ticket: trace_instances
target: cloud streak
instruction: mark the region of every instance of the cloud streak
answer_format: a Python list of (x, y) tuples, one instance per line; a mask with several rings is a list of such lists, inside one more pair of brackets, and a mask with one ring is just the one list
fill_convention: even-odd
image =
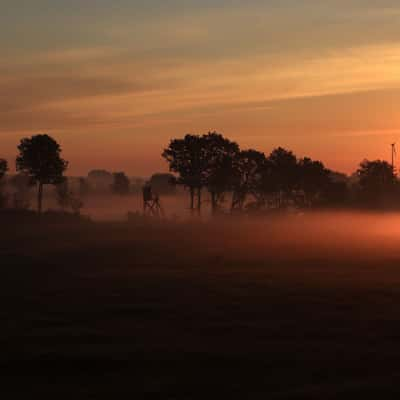
[[(371, 0), (313, 0), (229, 1), (225, 0), (183, 1), (176, 0), (147, 2), (120, 0), (111, 3), (104, 0), (96, 1), (96, 9), (90, 0), (53, 2), (44, 0), (34, 2), (5, 0), (0, 48), (3, 55), (0, 71), (0, 134), (15, 132), (29, 132), (48, 130), (60, 133), (64, 139), (69, 131), (83, 132), (88, 140), (106, 134), (119, 135), (139, 149), (162, 146), (166, 138), (192, 130), (219, 129), (240, 140), (252, 137), (271, 145), (270, 137), (279, 137), (290, 146), (296, 136), (310, 143), (308, 138), (322, 132), (328, 135), (341, 130), (345, 132), (396, 131), (400, 121), (393, 110), (400, 86), (400, 43), (398, 39), (400, 8), (396, 1), (384, 0), (378, 4)], [(25, 7), (17, 11), (16, 2)]]

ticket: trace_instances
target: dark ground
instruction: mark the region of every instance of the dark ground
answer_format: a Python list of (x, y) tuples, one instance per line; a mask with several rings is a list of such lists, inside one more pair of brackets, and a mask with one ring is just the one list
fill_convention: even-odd
[(152, 225), (139, 222), (124, 224), (37, 221), (30, 217), (22, 221), (3, 216), (0, 247), (2, 272), (0, 282), (1, 304), (1, 394), (7, 399), (26, 397), (64, 399), (130, 398), (145, 399), (290, 399), (397, 398), (400, 394), (400, 255), (400, 236), (382, 246), (372, 233), (353, 243), (352, 229), (324, 229), (318, 223), (309, 228), (297, 220), (295, 229), (286, 224), (243, 225), (239, 223), (178, 225)]

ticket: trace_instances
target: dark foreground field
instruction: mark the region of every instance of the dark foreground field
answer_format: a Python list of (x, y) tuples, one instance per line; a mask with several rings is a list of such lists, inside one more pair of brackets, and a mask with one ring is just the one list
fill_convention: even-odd
[(23, 221), (3, 216), (0, 245), (1, 259), (1, 394), (6, 399), (26, 397), (64, 399), (130, 398), (145, 399), (290, 399), (397, 398), (400, 392), (400, 229), (399, 216), (353, 216), (341, 214), (268, 219), (254, 222), (233, 221), (214, 224), (150, 224), (139, 221), (123, 224), (36, 220), (30, 217)]

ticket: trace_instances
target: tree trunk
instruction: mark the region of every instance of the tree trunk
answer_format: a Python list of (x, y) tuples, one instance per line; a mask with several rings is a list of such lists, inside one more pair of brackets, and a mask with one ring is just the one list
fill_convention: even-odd
[(192, 214), (194, 210), (194, 188), (192, 187), (190, 187), (190, 210)]
[(217, 202), (216, 197), (217, 197), (215, 192), (211, 191), (210, 193), (211, 197), (211, 207), (212, 215), (215, 215), (217, 210)]
[(244, 206), (247, 195), (246, 193), (239, 193), (238, 195), (237, 204), (237, 208), (240, 210), (238, 211), (243, 211)]
[(232, 214), (235, 208), (236, 202), (236, 192), (234, 191), (232, 192), (231, 203), (231, 212)]
[(201, 189), (200, 186), (197, 190), (197, 211), (200, 216), (201, 210)]
[(42, 210), (43, 194), (43, 185), (40, 181), (39, 183), (38, 190), (38, 211), (39, 215), (42, 214)]

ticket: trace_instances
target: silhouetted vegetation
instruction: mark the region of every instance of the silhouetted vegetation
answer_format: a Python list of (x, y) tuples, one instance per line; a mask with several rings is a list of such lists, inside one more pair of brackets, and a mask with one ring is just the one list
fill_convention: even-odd
[(373, 161), (364, 160), (357, 171), (357, 176), (359, 180), (358, 191), (358, 203), (366, 205), (376, 207), (394, 206), (398, 199), (400, 194), (400, 188), (392, 167), (388, 162), (379, 160)]
[(239, 152), (233, 160), (233, 191), (231, 207), (231, 211), (242, 211), (249, 195), (255, 196), (258, 194), (262, 194), (264, 184), (263, 180), (267, 175), (264, 171), (266, 164), (266, 159), (263, 153), (253, 150), (245, 150)]
[(4, 192), (4, 179), (3, 179), (5, 175), (8, 170), (8, 164), (6, 160), (2, 159), (0, 159), (0, 208), (2, 208), (5, 206), (7, 198)]
[(0, 159), (0, 180), (2, 179), (8, 170), (8, 164), (6, 160), (4, 159)]
[(68, 163), (60, 157), (61, 149), (58, 143), (52, 138), (46, 134), (40, 134), (31, 137), (22, 139), (18, 147), (19, 154), (16, 160), (16, 167), (17, 171), (26, 173), (38, 186), (38, 209), (39, 215), (42, 211), (43, 185), (55, 185), (61, 183), (63, 179), (63, 174), (67, 167)]
[[(113, 174), (105, 170), (91, 171), (88, 177), (64, 177), (66, 162), (60, 158), (60, 148), (49, 136), (50, 150), (25, 141), (17, 162), (18, 174), (6, 175), (6, 168), (0, 179), (9, 209), (0, 211), (1, 229), (1, 265), (5, 272), (0, 282), (3, 301), (1, 340), (4, 345), (2, 354), (6, 382), (23, 381), (23, 386), (11, 382), (13, 395), (19, 390), (31, 396), (52, 392), (52, 398), (94, 398), (132, 395), (136, 398), (247, 398), (251, 394), (282, 398), (329, 398), (332, 394), (354, 393), (354, 398), (367, 398), (372, 388), (376, 389), (371, 398), (381, 398), (382, 387), (391, 388), (392, 371), (398, 364), (396, 340), (398, 240), (393, 219), (395, 215), (317, 212), (274, 215), (276, 210), (305, 210), (326, 207), (399, 207), (399, 183), (391, 165), (384, 161), (363, 161), (352, 177), (328, 170), (321, 161), (298, 156), (281, 146), (267, 155), (255, 149), (240, 149), (239, 145), (216, 132), (204, 135), (190, 135), (173, 141), (163, 154), (174, 174), (155, 174), (146, 182), (130, 178), (123, 172)], [(80, 215), (82, 199), (101, 198), (109, 209), (123, 200), (130, 204), (140, 186), (143, 210), (127, 213), (127, 222), (94, 222)], [(206, 221), (164, 218), (164, 195), (179, 193), (175, 184), (188, 188), (192, 212), (210, 209), (213, 215), (234, 213), (245, 217), (210, 218)], [(57, 210), (44, 209), (41, 215), (29, 209), (34, 184), (52, 184), (43, 194), (48, 202), (57, 200)], [(365, 363), (373, 380), (363, 378)], [(256, 212), (256, 219), (246, 216)]]
[(211, 205), (211, 209), (213, 214), (219, 211), (221, 203), (223, 203), (225, 199), (225, 194), (230, 191), (233, 187), (235, 172), (235, 161), (239, 153), (239, 146), (235, 143), (225, 138), (221, 135), (214, 132), (203, 136), (202, 139), (207, 157), (207, 164), (205, 172), (204, 181), (205, 186), (210, 193)]
[(124, 172), (117, 172), (113, 174), (113, 180), (112, 189), (113, 193), (120, 195), (128, 195), (130, 192), (130, 183), (129, 179)]
[(204, 185), (204, 175), (207, 165), (207, 156), (204, 150), (204, 142), (203, 138), (197, 135), (187, 135), (182, 139), (176, 139), (172, 140), (168, 148), (164, 150), (162, 155), (169, 163), (170, 170), (178, 174), (177, 183), (183, 185), (189, 189), (190, 197), (190, 209), (192, 212), (195, 208), (195, 196), (197, 196), (197, 208), (200, 212), (201, 202), (201, 191)]
[(223, 210), (223, 205), (230, 196), (230, 212), (294, 209), (306, 209), (326, 207), (353, 207), (394, 208), (400, 206), (400, 198), (399, 183), (391, 165), (384, 161), (363, 161), (352, 179), (326, 168), (322, 162), (307, 157), (297, 158), (293, 152), (280, 147), (275, 149), (267, 156), (263, 153), (254, 149), (241, 150), (238, 144), (215, 132), (204, 135), (187, 135), (181, 139), (173, 139), (162, 154), (168, 163), (170, 170), (176, 174), (176, 183), (187, 188), (190, 195), (190, 209), (200, 212), (202, 204), (203, 191), (208, 190), (212, 212)]
[(23, 139), (18, 147), (19, 153), (16, 161), (17, 175), (6, 175), (8, 168), (7, 162), (0, 158), (0, 208), (29, 209), (32, 198), (32, 186), (38, 185), (38, 211), (42, 211), (43, 185), (56, 185), (55, 192), (46, 192), (45, 197), (55, 199), (60, 209), (79, 213), (83, 205), (82, 199), (92, 195), (97, 198), (108, 195), (135, 196), (141, 195), (144, 186), (149, 185), (159, 204), (163, 203), (162, 196), (178, 195), (182, 191), (190, 193), (189, 209), (200, 214), (204, 206), (214, 215), (218, 214), (259, 213), (274, 211), (331, 208), (360, 208), (393, 209), (400, 208), (400, 182), (391, 164), (381, 160), (363, 160), (354, 174), (350, 176), (330, 170), (320, 161), (305, 157), (298, 157), (290, 150), (279, 147), (266, 154), (256, 149), (241, 149), (237, 143), (216, 132), (210, 132), (203, 135), (188, 134), (181, 138), (173, 139), (161, 155), (167, 161), (171, 173), (155, 173), (149, 179), (134, 177), (130, 179), (125, 172), (110, 172), (104, 169), (92, 169), (86, 177), (71, 177), (67, 179), (64, 175), (68, 163), (61, 158), (61, 149), (58, 143), (48, 135), (38, 135)]

